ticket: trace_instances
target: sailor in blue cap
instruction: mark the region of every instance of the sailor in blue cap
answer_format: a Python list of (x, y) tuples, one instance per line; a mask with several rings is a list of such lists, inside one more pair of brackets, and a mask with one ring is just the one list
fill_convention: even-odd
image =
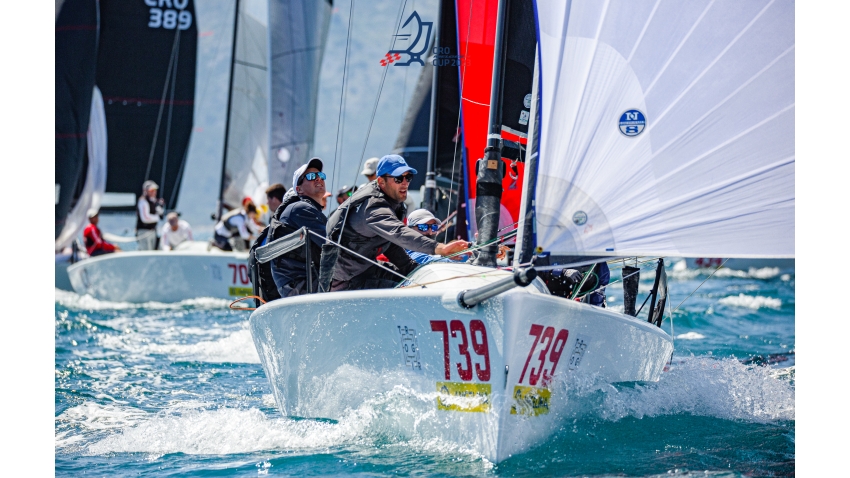
[[(454, 241), (448, 244), (438, 243), (435, 239), (414, 231), (405, 225), (406, 209), (404, 202), (407, 198), (409, 185), (417, 171), (408, 165), (402, 156), (392, 154), (381, 157), (376, 169), (377, 179), (361, 187), (332, 214), (327, 225), (328, 237), (363, 256), (371, 259), (386, 258), (399, 274), (406, 275), (418, 265), (408, 255), (404, 249), (427, 254), (445, 256), (468, 248), (466, 241)], [(372, 262), (361, 259), (343, 249), (340, 253), (334, 269), (330, 290), (341, 290), (381, 288), (393, 287), (399, 282), (398, 277)]]

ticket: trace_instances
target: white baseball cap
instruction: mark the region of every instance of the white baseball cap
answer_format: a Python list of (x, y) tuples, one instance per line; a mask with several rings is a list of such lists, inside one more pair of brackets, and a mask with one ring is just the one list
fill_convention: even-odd
[(362, 175), (369, 176), (376, 174), (378, 162), (381, 158), (375, 157), (369, 159), (365, 162), (363, 170), (361, 172)]
[(298, 168), (293, 174), (293, 181), (292, 185), (293, 189), (297, 187), (299, 180), (306, 170), (312, 167), (318, 169), (318, 171), (322, 171), (323, 167), (322, 161), (319, 158), (315, 157), (310, 159), (307, 163)]

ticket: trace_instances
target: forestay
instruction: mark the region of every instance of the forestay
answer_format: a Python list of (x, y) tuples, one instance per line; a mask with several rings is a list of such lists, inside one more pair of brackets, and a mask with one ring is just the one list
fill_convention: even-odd
[(795, 78), (794, 2), (781, 0), (660, 2), (543, 0), (537, 3), (541, 61), (541, 123), (539, 175), (536, 198), (538, 245), (549, 252), (569, 254), (794, 257)]

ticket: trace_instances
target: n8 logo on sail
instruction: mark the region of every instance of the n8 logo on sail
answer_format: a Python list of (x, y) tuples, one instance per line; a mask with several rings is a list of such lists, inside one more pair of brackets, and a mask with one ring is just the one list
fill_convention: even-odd
[(190, 0), (144, 0), (145, 4), (150, 7), (149, 12), (150, 16), (148, 26), (150, 28), (176, 29), (185, 30), (191, 27), (192, 21), (192, 14), (185, 10), (188, 5)]

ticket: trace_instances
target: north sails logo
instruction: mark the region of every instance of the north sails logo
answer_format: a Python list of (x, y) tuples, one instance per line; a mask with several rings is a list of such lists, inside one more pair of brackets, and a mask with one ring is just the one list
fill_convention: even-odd
[[(423, 22), (417, 11), (413, 11), (401, 28), (407, 27), (412, 21), (416, 20), (416, 36), (408, 45), (406, 49), (393, 49), (386, 53), (380, 64), (385, 67), (393, 63), (397, 63), (393, 66), (408, 66), (413, 63), (424, 66), (424, 61), (421, 56), (428, 51), (432, 30), (433, 22)], [(413, 34), (396, 34), (395, 37), (400, 41), (408, 41)], [(407, 62), (401, 63), (402, 55), (408, 55)]]

